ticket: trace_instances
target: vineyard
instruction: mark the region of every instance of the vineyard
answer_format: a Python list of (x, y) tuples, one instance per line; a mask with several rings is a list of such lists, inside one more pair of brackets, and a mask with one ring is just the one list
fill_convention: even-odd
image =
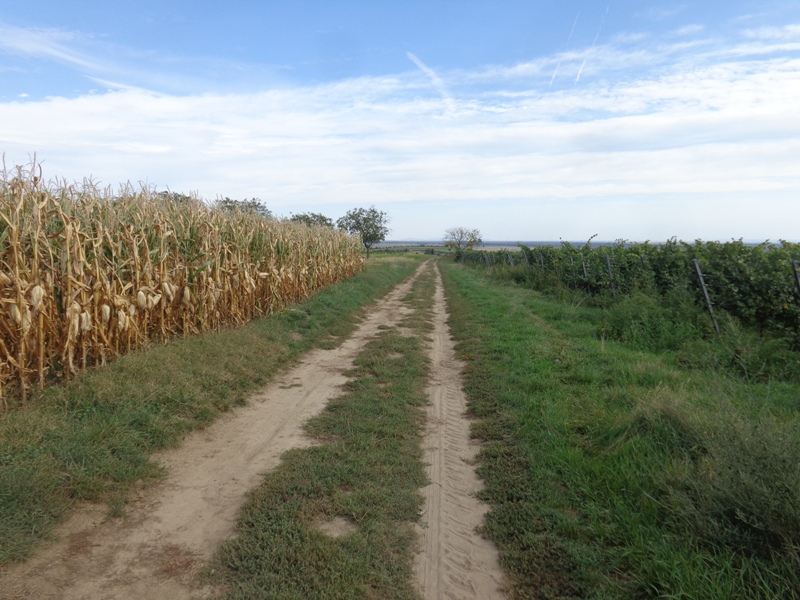
[(15, 173), (2, 172), (0, 186), (0, 398), (10, 385), (23, 401), (30, 386), (72, 376), (79, 371), (157, 341), (238, 325), (304, 298), (321, 287), (350, 276), (363, 267), (360, 241), (339, 231), (266, 218), (254, 213), (209, 208), (204, 202), (181, 195), (122, 187), (119, 193), (99, 189), (90, 181), (74, 185), (44, 183), (38, 170), (17, 168)]
[[(735, 317), (745, 326), (755, 328), (762, 334), (769, 334), (789, 338), (796, 349), (800, 344), (800, 279), (799, 275), (800, 245), (782, 241), (779, 245), (767, 242), (753, 246), (742, 241), (685, 243), (672, 239), (663, 244), (617, 242), (610, 246), (593, 246), (589, 241), (581, 247), (564, 242), (560, 247), (521, 247), (521, 251), (460, 252), (456, 259), (462, 262), (492, 266), (505, 265), (518, 268), (521, 277), (542, 289), (565, 288), (587, 293), (597, 304), (608, 305), (618, 298), (641, 292), (663, 297), (682, 291), (691, 294), (698, 306)], [(709, 298), (704, 295), (703, 283)]]

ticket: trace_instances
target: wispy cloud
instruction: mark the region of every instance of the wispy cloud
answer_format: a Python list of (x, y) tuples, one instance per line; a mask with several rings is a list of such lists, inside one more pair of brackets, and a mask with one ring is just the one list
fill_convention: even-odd
[(653, 8), (646, 10), (637, 11), (634, 15), (640, 19), (650, 21), (665, 21), (678, 15), (686, 10), (686, 5), (680, 5), (670, 8)]
[(81, 34), (69, 31), (47, 28), (24, 28), (14, 27), (0, 23), (0, 49), (8, 53), (29, 57), (43, 58), (53, 60), (86, 70), (95, 71), (101, 71), (105, 67), (102, 62), (75, 49), (76, 42), (86, 37)]
[(697, 24), (691, 24), (682, 27), (672, 32), (672, 35), (676, 37), (693, 36), (701, 33), (705, 30), (705, 26)]
[(744, 36), (751, 39), (776, 41), (785, 40), (796, 40), (800, 41), (800, 24), (792, 24), (781, 27), (765, 27), (754, 29), (748, 29), (744, 31)]
[(413, 53), (407, 52), (407, 56), (430, 80), (433, 86), (441, 96), (445, 104), (447, 114), (452, 115), (455, 110), (455, 103), (443, 81), (437, 74)]
[[(602, 40), (599, 29), (593, 47), (562, 52), (525, 63), (437, 73), (410, 52), (407, 56), (417, 69), (391, 76), (352, 78), (325, 85), (298, 86), (246, 93), (167, 94), (149, 92), (125, 82), (105, 84), (117, 90), (75, 98), (0, 102), (3, 147), (9, 163), (23, 162), (35, 151), (45, 162), (45, 174), (70, 177), (93, 175), (108, 183), (141, 180), (180, 191), (198, 190), (203, 196), (261, 197), (280, 215), (309, 209), (335, 215), (358, 203), (381, 203), (390, 208), (397, 237), (437, 237), (454, 203), (477, 220), (486, 238), (584, 238), (598, 231), (605, 237), (798, 237), (788, 230), (800, 215), (796, 200), (800, 185), (795, 156), (800, 155), (800, 120), (796, 108), (800, 62), (793, 38), (747, 33), (726, 44), (705, 40), (643, 39), (641, 45)], [(583, 85), (552, 90), (547, 86), (559, 64), (562, 73), (579, 74)], [(680, 213), (691, 205), (699, 218), (691, 224)], [(439, 218), (419, 218), (422, 203)], [(439, 97), (419, 93), (432, 85)], [(448, 119), (441, 119), (443, 101)], [(603, 79), (589, 77), (602, 70)], [(458, 94), (457, 108), (450, 89)]]

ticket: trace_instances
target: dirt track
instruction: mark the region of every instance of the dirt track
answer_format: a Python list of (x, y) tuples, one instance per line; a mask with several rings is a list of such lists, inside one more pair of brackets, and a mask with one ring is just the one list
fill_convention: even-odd
[[(165, 480), (142, 491), (128, 507), (126, 519), (107, 520), (105, 506), (81, 507), (56, 533), (57, 540), (28, 561), (0, 571), (0, 599), (127, 599), (178, 600), (214, 594), (214, 590), (197, 587), (196, 575), (223, 540), (233, 535), (235, 520), (249, 490), (257, 486), (264, 472), (276, 466), (285, 450), (310, 444), (302, 432), (302, 424), (325, 407), (326, 402), (340, 393), (345, 376), (366, 340), (377, 334), (379, 325), (393, 325), (410, 311), (401, 301), (413, 284), (410, 279), (393, 290), (372, 309), (356, 332), (335, 350), (315, 350), (306, 355), (301, 363), (251, 398), (247, 406), (236, 410), (206, 429), (188, 436), (180, 447), (156, 456), (167, 472)], [(441, 280), (437, 281), (436, 328), (431, 349), (433, 368), (429, 433), (425, 442), (431, 485), (426, 488), (422, 551), (417, 562), (418, 586), (423, 598), (500, 598), (498, 562), (493, 547), (474, 532), (484, 513), (472, 495), (479, 485), (469, 464), (474, 452), (469, 443), (459, 376), (447, 327)]]
[(482, 487), (472, 465), (479, 447), (469, 438), (469, 421), (465, 418), (466, 400), (462, 390), (461, 371), (464, 365), (456, 359), (454, 346), (447, 323), (447, 313), (441, 277), (438, 272), (434, 310), (434, 329), (430, 352), (432, 370), (429, 388), (428, 430), (424, 441), (425, 459), (431, 484), (424, 488), (425, 504), (421, 526), (418, 530), (423, 551), (416, 560), (417, 588), (426, 600), (444, 599), (503, 598), (501, 591), (502, 580), (497, 551), (493, 544), (477, 535), (474, 530), (482, 524), (486, 508), (474, 495)]

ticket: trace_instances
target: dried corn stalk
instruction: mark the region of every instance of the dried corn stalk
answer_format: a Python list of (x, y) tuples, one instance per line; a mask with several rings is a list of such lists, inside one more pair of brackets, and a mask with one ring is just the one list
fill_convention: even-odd
[(89, 181), (73, 185), (44, 186), (38, 167), (0, 173), (0, 394), (12, 388), (24, 392), (31, 384), (43, 385), (48, 378), (67, 377), (87, 367), (153, 342), (236, 325), (303, 299), (320, 288), (350, 276), (364, 266), (359, 241), (337, 231), (264, 218), (257, 215), (214, 211), (198, 200), (177, 202), (164, 194), (124, 187), (118, 194), (98, 189)]

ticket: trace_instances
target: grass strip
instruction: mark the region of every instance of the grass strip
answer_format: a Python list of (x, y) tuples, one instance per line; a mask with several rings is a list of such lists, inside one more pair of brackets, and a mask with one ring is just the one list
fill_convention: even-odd
[(148, 456), (156, 450), (175, 445), (188, 431), (209, 424), (221, 413), (245, 402), (247, 395), (267, 382), (278, 370), (314, 346), (333, 346), (352, 332), (363, 307), (384, 294), (418, 267), (418, 260), (370, 261), (366, 270), (345, 282), (326, 288), (304, 302), (272, 316), (260, 319), (243, 327), (180, 340), (121, 357), (105, 367), (87, 371), (70, 384), (45, 389), (24, 408), (12, 411), (0, 419), (0, 563), (24, 558), (78, 500), (109, 502), (113, 514), (123, 512), (126, 493), (136, 481), (160, 474)]
[(753, 383), (720, 372), (681, 369), (674, 354), (645, 352), (598, 337), (599, 311), (550, 300), (528, 289), (497, 284), (474, 270), (443, 261), (442, 267), (458, 354), (468, 362), (465, 385), (471, 411), (477, 419), (472, 433), (484, 443), (478, 471), (487, 484), (482, 496), (491, 506), (485, 532), (501, 548), (501, 561), (511, 580), (511, 598), (800, 598), (797, 524), (800, 520), (800, 437), (797, 425), (799, 386), (785, 382)]
[[(429, 329), (434, 286), (433, 272), (429, 266), (404, 301), (413, 311), (397, 326), (385, 326), (377, 337), (367, 343), (359, 355), (343, 395), (331, 401), (323, 413), (309, 421), (305, 430), (321, 445), (287, 452), (278, 468), (267, 475), (262, 485), (254, 490), (238, 524), (238, 537), (222, 546), (218, 556), (215, 579), (227, 586), (229, 599), (300, 598), (414, 598), (412, 567), (416, 541), (413, 525), (418, 519), (422, 498), (418, 490), (427, 483), (422, 460), (421, 442), (425, 421), (423, 407), (428, 401), (425, 388), (430, 361), (420, 335)], [(321, 530), (334, 519), (348, 526), (344, 535), (332, 536)]]

